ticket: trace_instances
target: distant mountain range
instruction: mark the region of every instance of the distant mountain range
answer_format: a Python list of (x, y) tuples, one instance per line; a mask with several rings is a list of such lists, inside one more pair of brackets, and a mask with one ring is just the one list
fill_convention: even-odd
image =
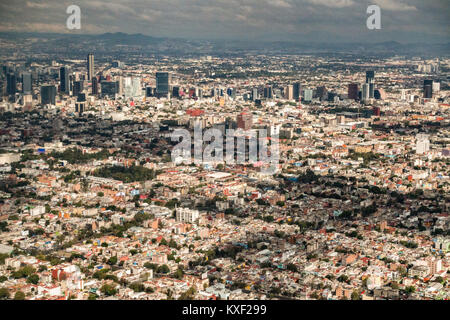
[[(12, 43), (16, 43), (23, 49), (35, 53), (43, 53), (59, 55), (75, 55), (89, 51), (115, 54), (134, 53), (181, 55), (190, 54), (201, 54), (224, 55), (250, 53), (282, 54), (347, 53), (371, 55), (408, 55), (435, 56), (450, 55), (450, 42), (438, 44), (414, 43), (404, 44), (393, 41), (373, 43), (350, 43), (346, 42), (334, 43), (274, 41), (270, 42), (266, 41), (204, 40), (196, 40), (173, 38), (154, 37), (141, 34), (109, 33), (92, 35), (88, 34), (27, 33), (7, 32), (0, 32), (0, 39)], [(10, 49), (8, 45), (8, 49), (0, 48), (1, 53)]]

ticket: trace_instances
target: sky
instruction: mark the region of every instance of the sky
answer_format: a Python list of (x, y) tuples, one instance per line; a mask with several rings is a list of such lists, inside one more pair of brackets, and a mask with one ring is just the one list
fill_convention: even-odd
[[(388, 41), (411, 42), (450, 42), (450, 0), (133, 0), (69, 0), (0, 0), (0, 31), (15, 31), (96, 34), (108, 32), (140, 33), (152, 36), (191, 39), (261, 41), (278, 41), (377, 42)], [(81, 30), (68, 30), (65, 22), (69, 16), (65, 11), (69, 5), (78, 5), (81, 10)], [(381, 10), (381, 30), (367, 30), (366, 21), (370, 14), (366, 12), (368, 5), (378, 5)]]

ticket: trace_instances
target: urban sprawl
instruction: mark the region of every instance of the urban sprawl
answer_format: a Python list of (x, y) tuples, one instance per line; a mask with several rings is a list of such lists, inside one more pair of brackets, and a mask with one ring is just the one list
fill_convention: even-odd
[[(429, 59), (399, 56), (374, 58), (340, 55), (284, 55), (152, 56), (116, 59), (87, 51), (78, 59), (34, 59), (19, 53), (2, 57), (0, 117), (0, 299), (39, 300), (129, 300), (191, 299), (196, 300), (259, 299), (392, 300), (449, 298), (450, 235), (449, 231), (450, 59), (441, 58)], [(171, 137), (176, 128), (191, 131), (194, 152), (194, 128), (217, 129), (225, 136), (228, 130), (266, 130), (269, 147), (277, 139), (280, 157), (273, 171), (262, 161), (216, 161), (195, 162), (189, 157), (174, 157), (171, 151), (179, 142)], [(203, 141), (200, 147), (207, 148), (209, 142)]]

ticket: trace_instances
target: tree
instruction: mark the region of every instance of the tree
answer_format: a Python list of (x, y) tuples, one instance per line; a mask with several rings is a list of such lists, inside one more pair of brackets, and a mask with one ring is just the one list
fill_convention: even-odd
[(298, 272), (298, 269), (296, 265), (292, 263), (289, 263), (286, 268), (288, 269), (286, 270), (289, 270), (293, 272)]
[(145, 268), (154, 270), (155, 271), (157, 270), (158, 266), (155, 264), (149, 262), (145, 262), (144, 265)]
[(145, 291), (145, 288), (143, 284), (138, 282), (134, 282), (130, 284), (129, 287), (131, 289), (135, 292), (141, 292)]
[(399, 286), (397, 282), (391, 282), (390, 286), (391, 286), (392, 289), (399, 289)]
[(439, 276), (434, 280), (439, 283), (443, 283), (444, 281), (444, 279), (440, 276)]
[(351, 295), (351, 300), (360, 300), (360, 296), (358, 292), (357, 291), (353, 291)]
[(25, 295), (22, 291), (18, 291), (15, 293), (14, 300), (25, 300)]
[(166, 274), (170, 272), (170, 271), (169, 267), (165, 264), (163, 265), (158, 267), (157, 272), (158, 273), (162, 273)]
[(177, 244), (175, 240), (172, 239), (170, 240), (168, 246), (169, 244), (169, 247), (173, 248), (177, 248)]
[(195, 296), (196, 291), (194, 287), (190, 287), (187, 291), (181, 294), (179, 300), (193, 300)]
[(0, 300), (4, 300), (9, 298), (10, 294), (9, 295), (9, 290), (6, 288), (0, 288)]
[(104, 284), (100, 289), (101, 292), (107, 296), (112, 296), (116, 294), (117, 292), (117, 291), (113, 286), (108, 284)]
[(178, 268), (175, 273), (174, 276), (176, 278), (181, 280), (182, 279), (184, 274), (183, 270), (179, 267)]
[(342, 275), (340, 276), (336, 279), (340, 282), (348, 282), (348, 280), (349, 280), (347, 275)]
[(25, 278), (30, 276), (36, 272), (36, 270), (32, 267), (33, 266), (27, 265), (14, 272), (12, 274), (15, 279)]
[(414, 286), (409, 286), (405, 288), (406, 293), (414, 293), (416, 289)]
[(117, 256), (112, 256), (114, 257), (109, 258), (107, 262), (107, 264), (112, 265), (118, 264), (117, 263), (118, 259)]
[(39, 283), (39, 279), (40, 280), (38, 275), (36, 274), (32, 274), (34, 275), (30, 275), (27, 279), (27, 282), (32, 284), (36, 284), (35, 285)]
[(0, 265), (3, 265), (5, 263), (5, 259), (8, 258), (8, 254), (4, 253), (6, 254), (0, 254)]

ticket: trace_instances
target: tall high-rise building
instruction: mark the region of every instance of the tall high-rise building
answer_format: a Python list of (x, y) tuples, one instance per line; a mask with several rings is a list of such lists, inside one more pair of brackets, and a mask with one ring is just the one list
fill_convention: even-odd
[(373, 114), (374, 116), (379, 117), (380, 117), (381, 113), (381, 108), (379, 106), (375, 106), (372, 108)]
[(32, 92), (32, 74), (27, 72), (22, 74), (22, 93), (25, 94), (31, 94)]
[(91, 86), (92, 91), (92, 95), (97, 95), (98, 93), (98, 81), (97, 77), (93, 77), (92, 80), (92, 88)]
[(77, 97), (77, 101), (75, 104), (75, 112), (78, 112), (81, 116), (86, 109), (86, 94), (84, 93), (79, 93)]
[(325, 86), (318, 86), (316, 90), (316, 97), (322, 100), (324, 100), (328, 99), (328, 92)]
[[(146, 97), (153, 97), (154, 95), (154, 88), (149, 86), (147, 87), (146, 88)], [(175, 92), (175, 88), (180, 88), (178, 87), (174, 87), (174, 94)]]
[(374, 98), (375, 84), (375, 72), (373, 71), (367, 71), (366, 74), (366, 84), (368, 84), (369, 89), (369, 96), (368, 98), (372, 99)]
[(60, 92), (67, 94), (69, 94), (70, 90), (69, 71), (69, 69), (65, 66), (64, 66), (60, 68)]
[(156, 75), (156, 95), (159, 97), (167, 97), (169, 93), (171, 78), (171, 74), (167, 72), (157, 72)]
[(73, 86), (72, 95), (74, 96), (78, 96), (78, 94), (82, 92), (84, 88), (84, 83), (81, 79), (80, 81), (75, 81), (73, 82)]
[(370, 100), (370, 85), (368, 83), (364, 83), (362, 87), (361, 94), (361, 99), (363, 102), (368, 100), (369, 98)]
[(252, 96), (252, 101), (254, 101), (258, 99), (259, 99), (259, 97), (258, 88), (253, 88), (252, 91), (251, 98)]
[(424, 134), (418, 134), (416, 137), (417, 141), (416, 142), (416, 153), (418, 154), (422, 154), (427, 153), (430, 149), (430, 142), (428, 136)]
[(382, 100), (386, 99), (386, 93), (383, 88), (379, 88), (381, 89), (376, 89), (374, 93), (374, 98), (378, 100)]
[(55, 105), (56, 103), (56, 87), (53, 85), (45, 85), (41, 87), (41, 104), (46, 105), (46, 104), (50, 104)]
[(352, 83), (348, 85), (348, 99), (357, 100), (359, 99), (358, 92), (359, 91), (358, 84), (354, 83)]
[(7, 76), (7, 95), (15, 95), (17, 86), (16, 79), (16, 75), (13, 73), (8, 73)]
[(180, 96), (180, 87), (176, 86), (175, 85), (172, 89), (172, 96), (175, 98), (179, 98)]
[(301, 84), (299, 83), (294, 83), (293, 88), (293, 98), (297, 101), (300, 97), (301, 88)]
[(290, 85), (286, 86), (284, 94), (285, 95), (285, 99), (289, 100), (293, 100), (294, 98), (294, 89), (293, 85)]
[(106, 96), (107, 96), (111, 98), (115, 98), (115, 96), (118, 92), (118, 83), (115, 81), (102, 81), (101, 84), (101, 93), (103, 97)]
[(406, 91), (407, 90), (403, 89), (401, 91), (401, 99), (402, 101), (406, 101)]
[(228, 88), (227, 91), (227, 95), (232, 98), (234, 99), (236, 96), (236, 89), (234, 88)]
[(94, 73), (94, 54), (90, 53), (87, 57), (87, 67), (88, 77), (88, 81), (92, 80), (95, 74)]
[(253, 117), (251, 113), (245, 112), (243, 112), (237, 116), (237, 127), (246, 131), (251, 129), (253, 124)]
[(124, 94), (126, 98), (138, 98), (142, 97), (143, 93), (143, 91), (141, 85), (141, 78), (135, 77), (126, 77), (123, 79), (124, 87)]
[(438, 82), (434, 82), (433, 80), (432, 91), (434, 93), (439, 92), (440, 90), (440, 83)]
[(304, 92), (304, 100), (305, 102), (309, 102), (312, 101), (313, 97), (313, 90), (311, 89), (305, 89)]
[(424, 100), (425, 99), (431, 99), (433, 95), (433, 80), (424, 80), (423, 93)]
[(266, 86), (264, 89), (264, 98), (268, 99), (272, 99), (273, 97), (273, 91), (271, 86)]

